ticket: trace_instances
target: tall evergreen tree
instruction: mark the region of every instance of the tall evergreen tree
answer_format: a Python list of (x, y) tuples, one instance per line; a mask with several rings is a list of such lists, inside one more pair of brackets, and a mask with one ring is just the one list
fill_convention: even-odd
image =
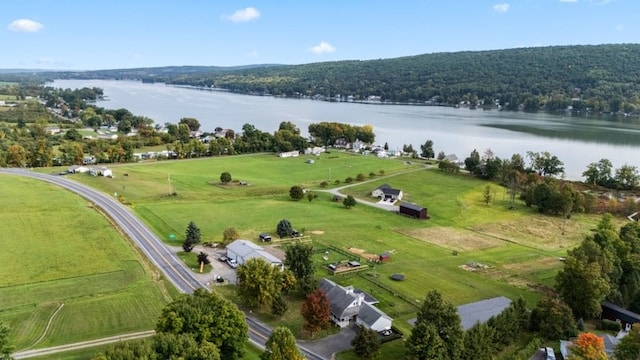
[(195, 245), (199, 243), (201, 239), (201, 235), (200, 230), (193, 221), (190, 221), (187, 227), (186, 232), (186, 236), (183, 245), (183, 249), (187, 252), (192, 251)]
[(478, 323), (465, 333), (464, 342), (464, 350), (461, 359), (468, 360), (492, 360), (495, 349), (493, 341), (494, 340), (495, 330), (487, 324), (482, 324)]
[(406, 344), (405, 360), (454, 360), (449, 357), (446, 347), (434, 324), (424, 322), (416, 323)]

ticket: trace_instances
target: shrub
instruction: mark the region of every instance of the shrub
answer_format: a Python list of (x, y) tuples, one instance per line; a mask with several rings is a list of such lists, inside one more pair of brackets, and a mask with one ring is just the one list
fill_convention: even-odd
[(621, 324), (617, 322), (605, 319), (604, 319), (598, 324), (598, 328), (601, 330), (609, 331), (618, 332), (621, 330)]
[(336, 185), (341, 183), (342, 182), (338, 179), (336, 179), (334, 183), (336, 184)]
[(328, 186), (328, 182), (327, 181), (323, 181), (320, 183), (320, 187), (325, 188)]
[(352, 183), (354, 179), (352, 177), (348, 177), (345, 179), (345, 183)]
[(357, 182), (358, 181), (362, 181), (365, 180), (365, 175), (362, 173), (358, 173), (356, 177)]
[(369, 175), (370, 178), (374, 178), (376, 175), (374, 172), (370, 172)]

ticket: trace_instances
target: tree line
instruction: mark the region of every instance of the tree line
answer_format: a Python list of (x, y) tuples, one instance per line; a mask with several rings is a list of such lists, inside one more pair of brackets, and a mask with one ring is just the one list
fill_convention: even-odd
[(219, 88), (246, 94), (267, 94), (292, 97), (310, 97), (335, 98), (335, 94), (350, 95), (358, 102), (375, 95), (384, 101), (454, 106), (462, 103), (468, 106), (497, 107), (508, 110), (539, 111), (571, 111), (575, 113), (636, 113), (640, 104), (640, 76), (636, 70), (640, 63), (640, 44), (607, 44), (603, 45), (555, 46), (483, 51), (470, 51), (426, 54), (389, 59), (325, 62), (297, 65), (238, 67), (230, 68), (208, 67), (178, 67), (28, 74), (0, 74), (0, 80), (43, 81), (53, 79), (139, 79), (184, 85)]

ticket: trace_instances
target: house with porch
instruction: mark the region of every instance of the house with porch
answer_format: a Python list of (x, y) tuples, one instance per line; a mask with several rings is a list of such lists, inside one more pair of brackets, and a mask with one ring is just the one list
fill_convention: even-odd
[(373, 190), (371, 196), (378, 198), (382, 200), (389, 200), (394, 201), (401, 200), (403, 196), (402, 190), (393, 188), (389, 185), (385, 183), (381, 185), (377, 188)]
[(319, 287), (326, 295), (330, 306), (331, 321), (343, 329), (354, 323), (369, 329), (379, 331), (390, 330), (392, 323), (392, 319), (373, 305), (379, 301), (362, 291), (349, 286), (345, 288), (328, 279), (322, 278)]

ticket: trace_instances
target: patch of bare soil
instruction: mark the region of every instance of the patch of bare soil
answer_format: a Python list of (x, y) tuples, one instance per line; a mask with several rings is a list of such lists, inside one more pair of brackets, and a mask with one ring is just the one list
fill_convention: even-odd
[(485, 249), (502, 245), (502, 241), (498, 239), (480, 234), (475, 232), (461, 229), (437, 227), (438, 228), (404, 229), (399, 229), (397, 231), (413, 238), (427, 242), (435, 245), (454, 250), (468, 251)]
[(537, 248), (548, 250), (554, 250), (571, 247), (584, 239), (585, 229), (579, 223), (570, 219), (566, 220), (557, 217), (547, 216), (530, 216), (519, 220), (490, 223), (474, 226), (472, 230), (494, 237), (522, 245)]
[(368, 260), (372, 261), (376, 260), (380, 257), (379, 256), (375, 254), (366, 253), (366, 251), (365, 250), (353, 247), (348, 248), (349, 253), (350, 252), (358, 255)]

